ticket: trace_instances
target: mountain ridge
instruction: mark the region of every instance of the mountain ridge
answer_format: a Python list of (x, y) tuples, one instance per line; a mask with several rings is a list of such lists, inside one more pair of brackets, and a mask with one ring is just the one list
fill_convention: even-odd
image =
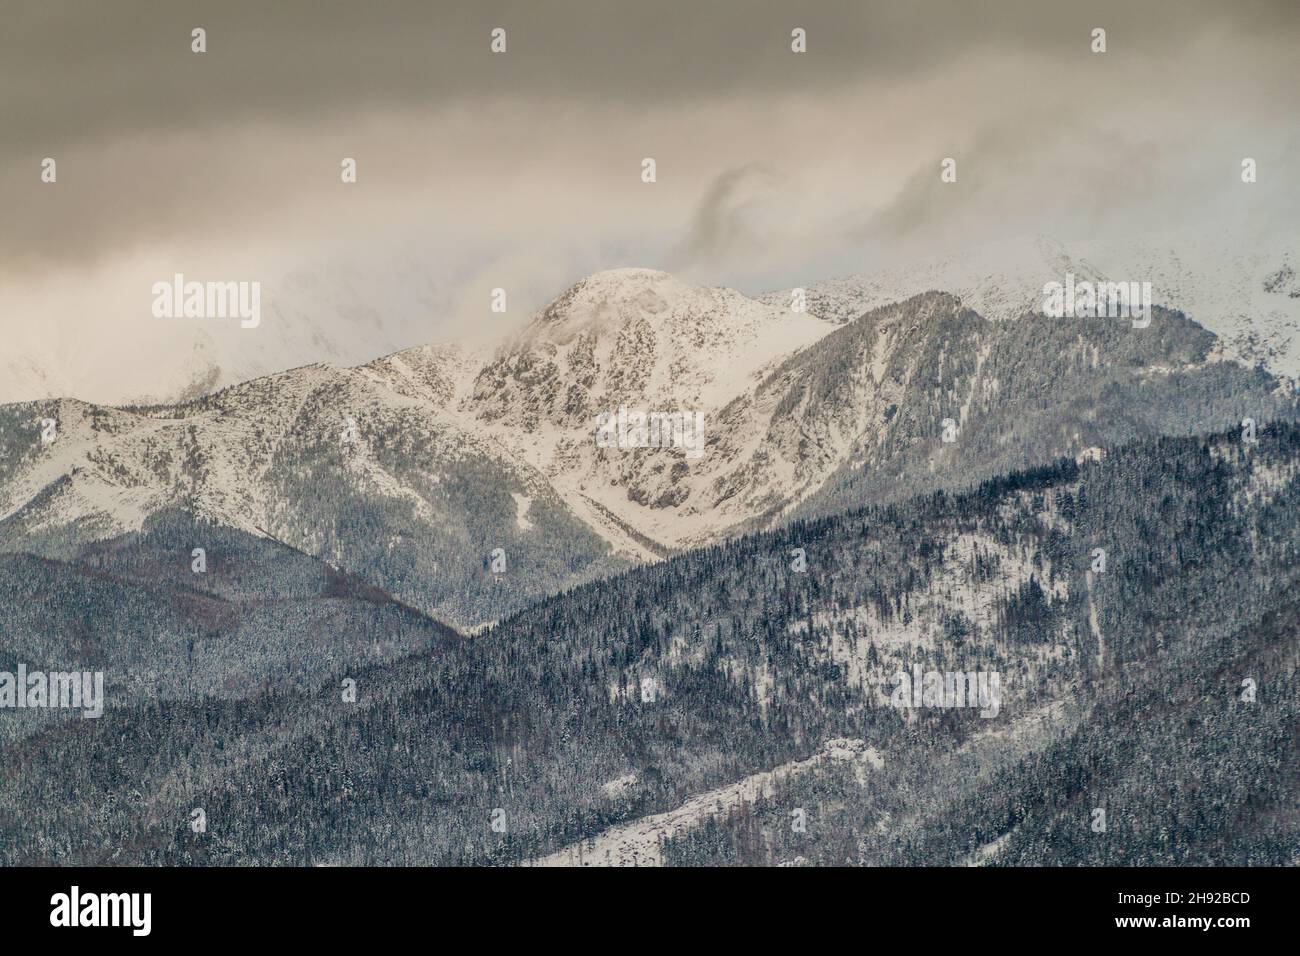
[[(1179, 313), (1155, 308), (1151, 328), (1133, 329), (1120, 320), (1050, 320), (1030, 312), (1014, 320), (990, 321), (950, 293), (928, 292), (872, 310), (843, 325), (749, 299), (733, 290), (696, 288), (655, 270), (626, 269), (596, 274), (576, 283), (537, 315), (530, 327), (494, 352), (437, 344), (401, 350), (348, 369), (315, 362), (174, 405), (104, 407), (71, 399), (0, 407), (0, 546), (59, 555), (87, 540), (140, 530), (150, 515), (179, 502), (199, 517), (279, 540), (380, 582), (402, 600), (468, 628), (479, 626), (554, 590), (681, 550), (806, 515), (941, 487), (955, 489), (996, 474), (1146, 435), (1219, 430), (1250, 416), (1260, 423), (1298, 413), (1280, 380), (1224, 358), (1214, 335)], [(643, 411), (700, 412), (706, 421), (704, 457), (692, 461), (682, 448), (601, 448), (594, 440), (595, 416), (628, 404)], [(41, 421), (57, 421), (55, 441), (41, 442)], [(528, 583), (510, 578), (509, 566), (529, 568)], [(507, 570), (484, 570), (500, 549)]]

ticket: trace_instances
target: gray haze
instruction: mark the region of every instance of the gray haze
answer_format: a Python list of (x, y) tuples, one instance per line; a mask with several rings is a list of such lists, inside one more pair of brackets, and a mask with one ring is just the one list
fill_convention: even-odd
[[(367, 305), (320, 311), (321, 336), (293, 332), (266, 351), (275, 329), (222, 344), (300, 360), (359, 361), (400, 345), (504, 331), (584, 272), (629, 264), (672, 269), (695, 281), (758, 291), (873, 269), (924, 254), (1030, 233), (1071, 241), (1180, 226), (1294, 231), (1300, 146), (1295, 58), (1300, 9), (1294, 2), (940, 3), (716, 1), (698, 5), (633, 3), (7, 3), (0, 45), (0, 323), (10, 367), (54, 366), (58, 386), (104, 400), (167, 391), (175, 382), (151, 377), (195, 351), (189, 328), (160, 329), (147, 313), (150, 283), (173, 274), (265, 281), (270, 303), (290, 303), (288, 276), (355, 275), (350, 293)], [(1238, 167), (1244, 155), (1259, 160), (1260, 182), (1243, 192)], [(511, 290), (509, 314), (487, 313), (488, 289)], [(356, 157), (360, 182), (340, 184), (339, 161)], [(939, 184), (939, 161), (957, 158), (958, 183)], [(207, 29), (208, 53), (190, 53), (190, 29)], [(489, 52), (489, 31), (508, 30), (508, 53)], [(58, 184), (40, 183), (40, 161), (58, 160)], [(1107, 29), (1108, 53), (1089, 51), (1091, 28)], [(808, 53), (790, 53), (792, 28), (807, 29)], [(640, 182), (640, 161), (656, 158), (658, 183)], [(98, 371), (105, 362), (121, 363), (110, 380)], [(117, 396), (109, 382), (132, 382)]]

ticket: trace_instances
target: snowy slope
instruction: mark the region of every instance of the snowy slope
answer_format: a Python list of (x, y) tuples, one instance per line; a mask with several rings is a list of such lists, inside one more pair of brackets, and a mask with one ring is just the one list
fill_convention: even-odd
[[(1052, 275), (1100, 276), (1105, 249), (1083, 255), (1037, 244), (1017, 255), (999, 251), (1000, 274), (978, 259), (950, 260), (891, 275), (810, 288), (810, 313), (794, 313), (785, 292), (756, 300), (729, 289), (695, 287), (653, 269), (618, 269), (589, 276), (562, 293), (519, 334), (494, 350), (444, 345), (409, 348), (351, 369), (316, 363), (256, 379), (186, 402), (144, 407), (104, 407), (67, 399), (0, 407), (0, 547), (55, 547), (138, 528), (161, 509), (180, 505), (208, 520), (279, 540), (352, 569), (375, 566), (395, 594), (425, 607), (452, 601), (460, 620), (492, 620), (525, 598), (520, 586), (480, 575), (483, 556), (499, 545), (516, 559), (527, 554), (540, 588), (580, 580), (620, 561), (643, 561), (781, 519), (816, 495), (827, 509), (920, 488), (943, 487), (1141, 435), (1220, 427), (1249, 412), (1264, 420), (1277, 412), (1277, 381), (1221, 360), (1232, 348), (1245, 355), (1241, 336), (1224, 346), (1196, 325), (1174, 315), (1140, 335), (1116, 323), (1016, 319)], [(601, 448), (594, 438), (598, 413), (634, 410), (703, 414), (705, 453), (692, 459), (680, 448)], [(1272, 271), (1253, 299), (1238, 281), (1242, 309), (1274, 307), (1271, 363), (1289, 361), (1284, 338), (1300, 285), (1279, 259), (1242, 252), (1226, 272)], [(1153, 282), (1205, 303), (1238, 301), (1201, 277), (1205, 252), (1178, 258), (1155, 245), (1144, 248)], [(948, 282), (964, 295), (918, 294), (841, 325), (812, 313), (843, 320), (906, 290)], [(39, 437), (41, 418), (58, 419), (58, 440), (47, 446)], [(946, 417), (963, 433), (953, 446), (938, 440)]]
[[(178, 506), (205, 520), (277, 540), (360, 573), (371, 570), (396, 596), (468, 626), (499, 618), (537, 594), (660, 556), (684, 540), (669, 524), (675, 515), (646, 491), (657, 483), (671, 491), (682, 483), (664, 468), (676, 451), (626, 452), (594, 447), (595, 411), (624, 404), (636, 409), (700, 411), (707, 415), (756, 385), (768, 369), (834, 328), (822, 320), (762, 305), (732, 290), (693, 288), (664, 273), (620, 269), (581, 281), (544, 310), (521, 335), (494, 352), (448, 345), (413, 347), (350, 369), (318, 363), (248, 381), (187, 402), (110, 408), (65, 398), (0, 407), (0, 547), (62, 554), (82, 542), (138, 530), (160, 511)], [(501, 547), (516, 575), (484, 571), (489, 554)], [(57, 440), (41, 442), (41, 421), (57, 421)]]
[(744, 778), (735, 783), (695, 795), (673, 810), (636, 819), (603, 832), (588, 840), (564, 848), (528, 864), (546, 867), (597, 866), (663, 866), (661, 840), (675, 839), (712, 821), (723, 821), (742, 806), (771, 798), (778, 785), (798, 777), (813, 775), (833, 763), (849, 764), (864, 778), (884, 766), (883, 756), (860, 740), (838, 738), (825, 741), (821, 749), (805, 760), (789, 762)]
[[(609, 534), (618, 529), (665, 549), (698, 546), (747, 526), (779, 520), (846, 469), (889, 475), (888, 485), (901, 495), (927, 481), (954, 486), (993, 469), (1023, 467), (1141, 434), (1226, 427), (1243, 407), (1263, 420), (1278, 412), (1270, 395), (1279, 385), (1223, 360), (1223, 348), (1197, 324), (1163, 311), (1152, 332), (1138, 333), (1121, 323), (1029, 317), (1009, 303), (1005, 280), (983, 289), (980, 301), (1004, 321), (990, 321), (951, 294), (918, 294), (841, 325), (791, 311), (789, 294), (775, 294), (760, 304), (728, 290), (691, 288), (663, 272), (618, 270), (593, 276), (566, 291), (481, 371), (458, 408), (515, 455), (535, 466), (588, 522)], [(701, 411), (705, 421), (705, 454), (693, 460), (680, 449), (596, 447), (595, 417), (623, 406), (646, 411)], [(941, 423), (950, 417), (971, 437), (950, 447), (940, 441)], [(861, 302), (898, 292), (841, 284)], [(1029, 283), (1042, 266), (1025, 266), (1021, 285)], [(811, 306), (828, 301), (814, 288)]]
[(695, 508), (710, 477), (705, 462), (689, 459), (681, 449), (596, 448), (594, 430), (598, 414), (619, 410), (702, 413), (705, 417), (706, 460), (712, 452), (719, 412), (728, 403), (755, 391), (774, 367), (834, 330), (833, 326), (810, 315), (756, 302), (730, 289), (692, 287), (666, 273), (640, 269), (619, 269), (593, 275), (564, 292), (480, 372), (460, 409), (510, 451), (543, 471), (571, 504), (582, 509), (592, 523), (607, 528), (628, 527), (669, 549), (712, 536), (754, 512)]
[[(107, 408), (70, 400), (0, 406), (0, 549), (62, 554), (85, 542), (137, 530), (162, 510), (179, 507), (203, 520), (280, 540), (302, 551), (386, 582), (401, 599), (468, 625), (503, 616), (538, 594), (626, 563), (560, 499), (543, 475), (488, 438), (464, 431), (449, 408), (462, 378), (476, 365), (459, 349), (424, 348), (348, 370), (316, 364), (248, 382), (200, 400), (175, 406)], [(483, 569), (496, 547), (531, 570), (529, 577), (494, 576)], [(41, 441), (41, 421), (55, 419), (58, 435), (51, 444)], [(526, 520), (520, 521), (519, 501), (529, 500)]]
[[(1018, 318), (1026, 312), (1041, 310), (1043, 285), (1073, 272), (1077, 279), (1150, 282), (1155, 304), (1180, 310), (1224, 340), (1224, 355), (1251, 364), (1261, 363), (1277, 375), (1300, 378), (1300, 278), (1300, 249), (1295, 241), (1279, 244), (1230, 231), (1215, 233), (1186, 231), (1117, 240), (1103, 240), (1064, 244), (1042, 237), (993, 244), (895, 269), (817, 283), (807, 289), (809, 311), (839, 322), (849, 321), (869, 310), (931, 290), (952, 292), (968, 307), (995, 321)], [(759, 298), (773, 304), (789, 302), (790, 292), (781, 290)]]

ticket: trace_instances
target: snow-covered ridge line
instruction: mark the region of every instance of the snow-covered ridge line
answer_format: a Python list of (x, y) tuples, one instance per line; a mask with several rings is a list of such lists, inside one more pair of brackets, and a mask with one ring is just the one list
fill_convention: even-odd
[[(1223, 339), (1223, 356), (1251, 365), (1260, 364), (1272, 373), (1294, 380), (1300, 377), (1300, 249), (1295, 242), (1278, 245), (1231, 231), (1180, 231), (1139, 237), (1062, 243), (1043, 236), (995, 243), (894, 268), (812, 283), (805, 290), (809, 310), (835, 322), (847, 322), (875, 308), (929, 291), (947, 291), (959, 296), (966, 305), (992, 321), (1014, 320), (1029, 312), (1041, 312), (1044, 285), (1070, 274), (1093, 281), (1150, 281), (1155, 304), (1182, 312)], [(759, 300), (774, 304), (790, 302), (791, 289), (760, 295)]]
[[(872, 471), (900, 462), (911, 468), (952, 468), (934, 431), (947, 416), (964, 430), (996, 418), (1006, 370), (1045, 381), (1077, 357), (1070, 342), (1057, 343), (1027, 371), (1006, 360), (1006, 324), (991, 321), (953, 293), (928, 292), (883, 305), (842, 326), (792, 308), (792, 299), (755, 300), (729, 289), (695, 287), (655, 270), (623, 269), (594, 274), (572, 286), (537, 314), (529, 328), (493, 350), (433, 344), (402, 350), (349, 369), (316, 362), (172, 405), (108, 408), (68, 399), (0, 407), (0, 441), (13, 451), (0, 479), (0, 514), (12, 538), (77, 526), (98, 536), (137, 530), (159, 509), (183, 502), (201, 517), (245, 530), (266, 528), (314, 554), (331, 533), (293, 513), (285, 488), (307, 496), (302, 482), (342, 480), (357, 500), (407, 510), (430, 528), (443, 523), (448, 494), (492, 477), (493, 486), (475, 494), (515, 537), (544, 536), (548, 514), (598, 537), (621, 559), (647, 561), (785, 517), (853, 469)], [(688, 414), (703, 420), (704, 454), (698, 461), (677, 447), (601, 447), (594, 430), (600, 414), (622, 409)], [(1154, 346), (1165, 376), (1203, 366), (1205, 332), (1178, 318), (1165, 345)], [(1084, 329), (1078, 337), (1098, 378), (1111, 374), (1097, 350), (1123, 347)], [(58, 440), (40, 442), (36, 425), (49, 416), (58, 421)], [(991, 347), (1002, 341), (1003, 372), (989, 371)], [(880, 290), (873, 287), (850, 292), (858, 306)], [(1056, 450), (1071, 455), (1100, 440), (1074, 436), (1082, 445)], [(1132, 366), (1116, 352), (1114, 368), (1132, 375)], [(810, 311), (827, 296), (809, 289)], [(1052, 327), (1025, 333), (1050, 338)]]
[[(696, 289), (662, 272), (617, 270), (585, 278), (538, 315), (527, 331), (496, 349), (429, 345), (393, 352), (357, 367), (343, 368), (317, 362), (227, 386), (213, 393), (170, 404), (99, 406), (69, 398), (0, 406), (11, 424), (0, 423), (0, 440), (12, 448), (12, 467), (0, 476), (0, 519), (10, 519), (10, 532), (29, 535), (81, 524), (102, 536), (138, 530), (158, 510), (184, 501), (198, 516), (253, 533), (265, 527), (313, 553), (313, 529), (286, 527), (278, 484), (297, 479), (283, 469), (315, 446), (349, 444), (343, 474), (363, 495), (405, 504), (421, 519), (434, 523), (438, 505), (428, 489), (449, 480), (454, 484), (462, 462), (488, 460), (508, 475), (515, 532), (541, 534), (534, 515), (559, 503), (618, 553), (636, 561), (652, 560), (670, 551), (674, 540), (628, 510), (628, 497), (609, 493), (606, 475), (586, 474), (577, 464), (597, 453), (591, 430), (598, 408), (619, 399), (642, 408), (649, 390), (666, 409), (693, 406), (710, 413), (753, 383), (749, 379), (830, 329), (817, 320), (769, 308), (728, 289)], [(394, 445), (420, 457), (436, 445), (439, 474), (400, 475), (383, 462)], [(39, 441), (40, 422), (56, 422), (56, 440)], [(575, 404), (573, 386), (583, 379), (595, 386)]]

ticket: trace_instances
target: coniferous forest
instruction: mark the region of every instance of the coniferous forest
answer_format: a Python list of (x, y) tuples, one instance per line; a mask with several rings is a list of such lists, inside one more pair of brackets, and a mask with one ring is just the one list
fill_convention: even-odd
[[(1201, 437), (1161, 438), (1110, 448), (1100, 461), (1063, 460), (977, 486), (808, 520), (679, 555), (551, 596), (480, 632), (460, 633), (339, 569), (272, 541), (206, 528), (213, 563), (200, 589), (180, 573), (196, 530), (182, 510), (165, 513), (139, 533), (84, 547), (65, 561), (8, 554), (0, 565), (0, 597), (22, 656), (132, 675), (109, 686), (106, 719), (45, 718), (7, 726), (0, 786), (0, 860), (7, 864), (517, 864), (553, 860), (609, 862), (633, 852), (670, 864), (1289, 864), (1297, 859), (1300, 831), (1294, 806), (1300, 637), (1300, 427), (1279, 422), (1246, 441), (1238, 430)], [(969, 707), (895, 707), (896, 674), (922, 670), (998, 672), (1002, 695), (993, 717)], [(115, 626), (91, 629), (84, 621), (108, 613)], [(691, 798), (716, 792), (703, 810)]]

